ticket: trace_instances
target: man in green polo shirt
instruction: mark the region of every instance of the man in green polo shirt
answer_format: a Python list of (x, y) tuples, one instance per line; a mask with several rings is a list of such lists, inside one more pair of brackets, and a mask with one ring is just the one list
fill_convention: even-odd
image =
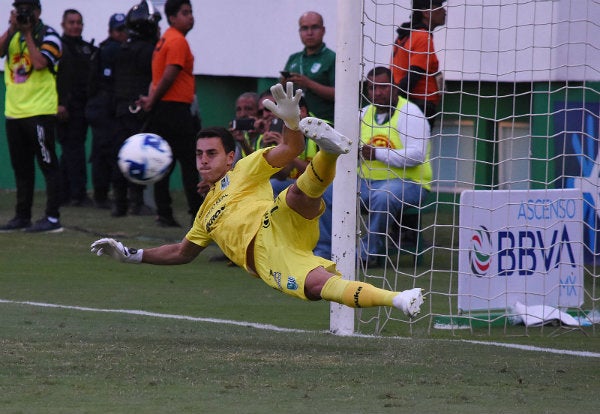
[(326, 30), (323, 24), (323, 18), (318, 12), (310, 11), (303, 14), (299, 20), (299, 28), (300, 38), (304, 46), (303, 50), (290, 56), (282, 73), (282, 83), (290, 81), (294, 83), (294, 87), (302, 89), (305, 98), (312, 115), (331, 122), (334, 122), (335, 72), (335, 52), (325, 46), (323, 39)]

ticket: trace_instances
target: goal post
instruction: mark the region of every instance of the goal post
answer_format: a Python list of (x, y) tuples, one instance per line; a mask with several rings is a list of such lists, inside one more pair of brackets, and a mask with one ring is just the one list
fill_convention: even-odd
[[(336, 110), (334, 122), (335, 128), (354, 142), (349, 154), (339, 157), (333, 188), (333, 203), (336, 207), (332, 213), (332, 258), (345, 279), (356, 280), (356, 224), (357, 186), (356, 173), (358, 154), (359, 123), (358, 118), (359, 94), (359, 82), (361, 62), (361, 52), (362, 33), (358, 29), (361, 25), (361, 3), (355, 1), (337, 0), (337, 17), (336, 84), (335, 94)], [(354, 309), (332, 302), (330, 306), (330, 330), (337, 335), (348, 335), (354, 333)]]
[[(572, 323), (570, 316), (596, 334), (600, 316), (600, 145), (600, 25), (600, 3), (596, 0), (447, 0), (443, 6), (447, 11), (446, 24), (434, 30), (435, 51), (440, 63), (438, 78), (443, 97), (431, 138), (432, 189), (424, 205), (404, 209), (400, 218), (388, 213), (389, 228), (380, 268), (357, 267), (356, 254), (359, 234), (369, 227), (360, 217), (368, 217), (369, 209), (358, 211), (357, 167), (361, 101), (360, 84), (366, 73), (377, 65), (389, 67), (397, 27), (410, 20), (412, 0), (337, 0), (335, 127), (355, 142), (351, 154), (339, 158), (333, 189), (332, 257), (345, 279), (364, 281), (393, 290), (423, 287), (428, 298), (419, 318), (410, 321), (396, 310), (381, 308), (355, 310), (338, 304), (331, 304), (330, 329), (334, 334), (405, 332), (419, 326), (430, 332), (437, 327), (491, 331), (494, 326), (511, 334), (523, 332), (512, 329), (513, 323), (539, 317), (538, 306), (542, 307), (542, 320), (548, 307), (567, 315), (557, 323)], [(408, 249), (404, 231), (417, 239), (413, 247)], [(408, 225), (403, 216), (412, 215)]]

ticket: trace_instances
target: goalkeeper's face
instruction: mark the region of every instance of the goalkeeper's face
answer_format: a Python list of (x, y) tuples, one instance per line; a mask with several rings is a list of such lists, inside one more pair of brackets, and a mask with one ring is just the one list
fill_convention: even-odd
[(233, 163), (235, 153), (233, 151), (226, 153), (220, 137), (210, 137), (208, 138), (199, 138), (196, 143), (196, 167), (203, 181), (207, 182), (211, 185), (218, 181), (230, 170)]

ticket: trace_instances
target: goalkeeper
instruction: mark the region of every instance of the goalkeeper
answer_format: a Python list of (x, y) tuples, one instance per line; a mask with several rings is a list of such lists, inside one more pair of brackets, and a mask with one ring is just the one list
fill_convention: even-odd
[[(388, 291), (366, 283), (342, 279), (333, 262), (312, 254), (319, 232), (318, 220), (324, 209), (322, 194), (334, 179), (337, 156), (349, 152), (351, 142), (318, 118), (306, 118), (300, 121), (299, 101), (302, 91), (294, 93), (292, 83), (287, 83), (286, 90), (279, 83), (271, 88), (275, 102), (265, 99), (264, 106), (284, 121), (285, 125), (282, 142), (275, 146), (259, 150), (239, 161), (232, 170), (236, 144), (230, 133), (222, 128), (209, 128), (199, 132), (196, 147), (196, 164), (203, 181), (210, 188), (191, 228), (181, 242), (142, 250), (129, 248), (114, 239), (106, 238), (95, 241), (91, 246), (93, 254), (110, 256), (122, 262), (172, 265), (189, 263), (213, 241), (217, 244), (232, 261), (277, 290), (305, 300), (327, 300), (354, 307), (394, 306), (410, 317), (417, 315), (423, 302), (422, 289), (417, 288), (401, 292)], [(303, 174), (274, 200), (269, 178), (297, 157), (304, 150), (304, 135), (316, 142), (320, 149)]]

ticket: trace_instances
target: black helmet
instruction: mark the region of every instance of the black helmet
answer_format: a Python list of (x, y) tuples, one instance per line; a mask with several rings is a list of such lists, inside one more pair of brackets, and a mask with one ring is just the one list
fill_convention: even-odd
[(126, 26), (132, 36), (136, 36), (145, 39), (151, 39), (156, 38), (159, 30), (158, 23), (161, 19), (160, 13), (154, 9), (154, 7), (151, 1), (150, 2), (143, 0), (141, 3), (132, 7), (127, 14), (126, 19)]

